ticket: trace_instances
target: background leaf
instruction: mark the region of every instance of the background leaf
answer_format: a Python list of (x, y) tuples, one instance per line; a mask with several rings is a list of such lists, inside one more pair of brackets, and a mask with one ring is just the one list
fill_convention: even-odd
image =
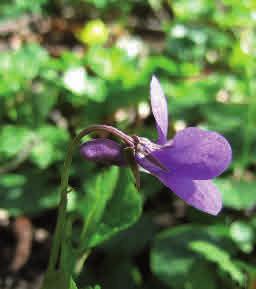
[(220, 180), (216, 180), (216, 182), (223, 195), (223, 201), (226, 207), (229, 207), (238, 210), (242, 210), (251, 208), (255, 205), (256, 201), (256, 194), (255, 189), (254, 182), (250, 182), (231, 180), (227, 180), (229, 179), (224, 180), (218, 179)]
[[(224, 271), (228, 271), (233, 278), (241, 284), (243, 285), (245, 281), (243, 273), (231, 261), (228, 253), (222, 248), (221, 250), (216, 244), (226, 247), (224, 240), (228, 238), (227, 230), (222, 232), (217, 238), (216, 228), (210, 228), (186, 226), (181, 226), (161, 233), (156, 240), (153, 248), (151, 252), (151, 267), (154, 273), (163, 281), (171, 287), (180, 288), (203, 288), (207, 283), (211, 283), (212, 288), (218, 288), (218, 285), (221, 281), (214, 272), (214, 267), (208, 262), (202, 261), (200, 254), (203, 254), (207, 261), (216, 262)], [(197, 271), (197, 265), (199, 271)], [(196, 273), (201, 272), (201, 274)]]

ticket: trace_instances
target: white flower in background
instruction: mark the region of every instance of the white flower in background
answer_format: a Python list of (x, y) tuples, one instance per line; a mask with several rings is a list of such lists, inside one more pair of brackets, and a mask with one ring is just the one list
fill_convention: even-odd
[(145, 47), (143, 43), (139, 38), (135, 37), (125, 36), (123, 36), (119, 38), (116, 44), (117, 46), (118, 47), (123, 50), (127, 53), (128, 57), (133, 58), (134, 58), (141, 54), (145, 51)]
[(143, 119), (147, 118), (150, 114), (151, 113), (149, 104), (147, 103), (149, 102), (140, 102), (138, 106), (138, 112), (141, 118)]
[(74, 67), (69, 69), (64, 73), (63, 78), (63, 82), (66, 88), (72, 92), (77, 94), (81, 94), (85, 93), (86, 89), (86, 85), (87, 75), (86, 70), (82, 67)]
[(186, 122), (183, 120), (177, 120), (174, 122), (174, 126), (175, 132), (178, 132), (184, 130), (186, 127)]
[(185, 26), (180, 24), (178, 24), (174, 26), (171, 30), (171, 35), (176, 38), (184, 38), (187, 33), (187, 30)]

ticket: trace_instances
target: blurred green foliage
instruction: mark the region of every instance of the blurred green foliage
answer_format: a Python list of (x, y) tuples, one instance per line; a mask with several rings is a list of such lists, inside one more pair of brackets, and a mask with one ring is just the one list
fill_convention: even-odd
[[(256, 202), (255, 182), (256, 154), (256, 6), (254, 0), (233, 1), (184, 0), (162, 1), (70, 0), (18, 0), (8, 1), (2, 0), (0, 4), (0, 171), (0, 207), (12, 216), (26, 215), (30, 217), (47, 214), (48, 210), (57, 207), (59, 176), (69, 140), (81, 129), (90, 124), (97, 123), (112, 124), (130, 133), (155, 138), (154, 120), (148, 112), (149, 80), (153, 73), (159, 77), (169, 101), (169, 111), (171, 118), (169, 136), (186, 126), (196, 125), (222, 133), (231, 143), (233, 150), (233, 161), (231, 169), (215, 182), (223, 194), (224, 209), (219, 217), (206, 216), (186, 206), (149, 175), (142, 175), (141, 196), (134, 188), (131, 181), (129, 186), (122, 175), (127, 174), (114, 168), (108, 169), (86, 163), (76, 154), (72, 165), (69, 200), (69, 213), (88, 223), (86, 245), (92, 247), (101, 244), (97, 252), (105, 256), (97, 265), (100, 269), (94, 267), (94, 259), (89, 257), (87, 266), (81, 273), (78, 279), (80, 286), (99, 284), (106, 289), (129, 289), (174, 288), (181, 289), (254, 288), (256, 272), (255, 260), (253, 256), (256, 239), (256, 219), (254, 215)], [(131, 228), (108, 240), (118, 232), (128, 228), (133, 224)], [(138, 221), (143, 201), (144, 207), (142, 217)], [(78, 224), (76, 240), (81, 232)]]

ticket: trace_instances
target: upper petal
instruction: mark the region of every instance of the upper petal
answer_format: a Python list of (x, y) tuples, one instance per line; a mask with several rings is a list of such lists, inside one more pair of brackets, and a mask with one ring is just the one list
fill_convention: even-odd
[[(166, 146), (163, 146), (159, 149), (152, 152), (151, 155), (155, 158), (177, 176), (193, 179), (201, 180), (214, 178), (219, 175), (225, 170), (226, 170), (230, 163), (232, 158), (232, 150), (227, 140), (219, 134), (215, 132), (207, 131), (194, 127), (190, 127), (178, 132), (175, 136), (171, 144)], [(148, 167), (150, 164), (145, 158), (140, 160), (144, 168)], [(149, 170), (157, 171), (157, 168), (151, 167)]]
[(167, 141), (168, 119), (168, 110), (167, 101), (161, 86), (159, 82), (155, 76), (153, 76), (151, 81), (150, 88), (151, 104), (152, 110), (156, 123), (156, 125), (158, 133), (158, 142), (159, 144), (163, 144)]
[(222, 207), (222, 201), (220, 192), (211, 180), (198, 180), (184, 179), (173, 175), (163, 174), (156, 176), (168, 187), (176, 194), (187, 203), (192, 206), (202, 211), (212, 215), (217, 215), (220, 211)]

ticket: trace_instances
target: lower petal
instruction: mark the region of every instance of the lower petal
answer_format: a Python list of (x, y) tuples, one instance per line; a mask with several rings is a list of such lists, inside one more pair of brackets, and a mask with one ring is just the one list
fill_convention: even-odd
[(212, 215), (217, 215), (220, 211), (222, 207), (222, 201), (220, 192), (211, 180), (193, 180), (189, 179), (179, 178), (173, 175), (167, 174), (162, 174), (157, 176), (160, 180), (163, 183), (188, 204), (202, 211)]

